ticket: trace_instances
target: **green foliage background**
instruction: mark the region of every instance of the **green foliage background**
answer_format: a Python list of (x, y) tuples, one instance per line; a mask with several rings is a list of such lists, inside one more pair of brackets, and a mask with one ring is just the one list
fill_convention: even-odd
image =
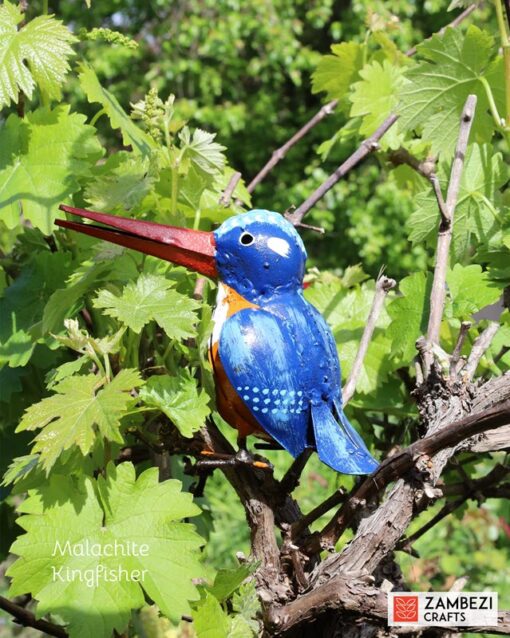
[[(14, 580), (10, 595), (32, 592), (56, 621), (71, 622), (71, 636), (82, 635), (83, 612), (69, 609), (69, 594), (45, 590), (46, 584), (32, 576), (30, 542), (39, 533), (43, 512), (71, 535), (111, 508), (117, 478), (110, 464), (125, 443), (156, 445), (162, 428), (190, 437), (211, 413), (227, 436), (234, 437), (214, 411), (211, 374), (204, 353), (215, 292), (213, 283), (206, 286), (204, 303), (193, 300), (195, 278), (180, 268), (56, 229), (57, 205), (63, 201), (115, 213), (209, 230), (227, 217), (251, 206), (283, 211), (302, 202), (398, 106), (401, 121), (381, 143), (383, 150), (348, 175), (314, 208), (307, 221), (322, 225), (328, 234), (304, 233), (312, 268), (307, 296), (324, 313), (337, 338), (344, 377), (349, 373), (374, 294), (374, 278), (381, 268), (400, 281), (382, 313), (349, 411), (377, 456), (418, 436), (417, 414), (406, 387), (412, 382), (415, 339), (423, 332), (438, 221), (436, 203), (427, 183), (405, 166), (391, 167), (390, 152), (403, 145), (422, 159), (431, 150), (440, 151), (439, 178), (444, 187), (447, 180), (460, 109), (469, 91), (479, 94), (479, 112), (467, 159), (455, 225), (454, 260), (448, 276), (449, 298), (441, 331), (443, 348), (452, 351), (460, 323), (489, 304), (496, 302), (510, 279), (510, 230), (507, 191), (509, 126), (493, 120), (487, 95), (493, 95), (496, 108), (505, 115), (501, 58), (494, 7), (478, 9), (469, 26), (426, 41), (414, 61), (400, 54), (440, 29), (453, 17), (443, 0), (93, 0), (90, 9), (83, 3), (29, 1), (26, 15), (7, 1), (0, 7), (0, 29), (12, 39), (4, 67), (24, 59), (23, 73), (7, 73), (0, 82), (0, 468), (2, 473), (10, 466), (2, 488), (0, 550), (4, 568), (13, 563), (6, 555), (21, 529), (14, 524), (16, 506), (26, 533), (12, 549), (23, 556), (8, 572)], [(236, 552), (250, 553), (243, 510), (228, 483), (216, 472), (198, 502), (202, 514), (191, 519), (201, 537), (181, 520), (199, 511), (182, 492), (188, 492), (192, 480), (184, 474), (182, 457), (171, 457), (169, 474), (180, 483), (157, 483), (147, 461), (136, 483), (127, 469), (133, 493), (143, 488), (147, 504), (157, 497), (173, 503), (161, 520), (156, 515), (145, 522), (182, 536), (190, 552), (202, 545), (203, 563), (190, 559), (183, 570), (182, 583), (200, 577), (200, 588), (182, 592), (172, 610), (164, 605), (176, 592), (151, 590), (148, 594), (167, 617), (159, 617), (156, 608), (146, 606), (131, 617), (131, 634), (144, 635), (152, 627), (158, 636), (189, 635), (189, 628), (176, 628), (180, 613), (192, 614), (198, 638), (206, 634), (213, 618), (220, 636), (252, 636), (257, 631), (257, 604), (252, 581), (243, 582), (254, 567), (239, 566)], [(408, 581), (415, 588), (447, 589), (456, 577), (467, 576), (471, 591), (484, 588), (499, 590), (502, 606), (510, 604), (508, 502), (469, 502), (415, 545), (421, 558), (397, 555)], [(339, 99), (339, 107), (289, 153), (250, 199), (243, 182), (235, 189), (241, 203), (225, 208), (217, 203), (234, 169), (240, 171), (247, 182), (271, 156), (327, 99)], [(295, 496), (306, 513), (338, 487), (352, 487), (352, 478), (338, 476), (312, 457)], [(510, 368), (510, 321), (507, 309), (501, 317), (501, 327), (487, 356), (482, 359), (479, 375), (499, 375)], [(133, 608), (143, 607), (142, 589), (134, 588), (118, 607), (102, 609), (106, 636), (113, 628), (122, 632)], [(449, 121), (435, 98), (442, 88), (436, 62), (457, 52), (448, 87)], [(472, 478), (485, 475), (497, 462), (506, 462), (502, 452), (489, 457), (461, 458)], [(280, 477), (290, 465), (287, 453), (270, 453)], [(65, 503), (68, 476), (80, 505)], [(466, 349), (485, 325), (482, 319), (470, 331)], [(459, 481), (458, 468), (449, 467), (445, 483)], [(172, 556), (172, 547), (157, 547), (159, 559)], [(412, 525), (417, 528), (435, 513), (429, 509)], [(119, 533), (129, 533), (138, 521), (125, 522)], [(14, 635), (8, 620), (0, 635)], [(51, 543), (60, 533), (53, 524)]]

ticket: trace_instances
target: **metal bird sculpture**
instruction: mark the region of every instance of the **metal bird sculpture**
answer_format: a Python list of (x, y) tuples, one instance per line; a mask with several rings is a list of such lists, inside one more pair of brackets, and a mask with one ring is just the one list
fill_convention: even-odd
[(93, 225), (58, 219), (58, 225), (158, 257), (219, 280), (218, 298), (213, 317), (214, 323), (209, 352), (214, 374), (218, 409), (223, 418), (238, 431), (240, 447), (251, 434), (275, 441), (296, 457), (309, 448), (315, 449), (321, 461), (339, 472), (357, 475), (372, 473), (378, 466), (360, 436), (346, 418), (342, 406), (340, 366), (332, 333), (321, 315), (303, 296), (303, 279), (307, 255), (302, 240), (292, 225), (278, 213), (262, 210), (254, 210), (228, 219), (214, 232), (198, 231), (119, 217), (61, 205), (61, 210), (91, 220)]

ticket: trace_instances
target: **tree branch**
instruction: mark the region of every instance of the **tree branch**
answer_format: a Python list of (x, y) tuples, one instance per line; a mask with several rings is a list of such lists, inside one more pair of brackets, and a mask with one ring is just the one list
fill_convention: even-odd
[[(438, 31), (438, 35), (442, 35), (446, 30), (448, 28), (454, 28), (458, 26), (477, 8), (477, 4), (474, 3), (470, 5), (450, 23)], [(414, 47), (407, 51), (405, 55), (409, 57), (413, 56), (416, 52), (418, 48)]]
[(510, 473), (510, 467), (498, 463), (486, 476), (478, 479), (472, 480), (470, 487), (463, 482), (442, 486), (441, 490), (445, 496), (454, 495), (469, 495), (479, 493), (484, 494), (486, 490), (506, 478)]
[(294, 539), (298, 538), (303, 531), (307, 528), (315, 521), (334, 507), (338, 506), (340, 503), (344, 502), (347, 497), (346, 493), (341, 487), (330, 496), (291, 526), (291, 538)]
[(510, 449), (510, 423), (497, 430), (492, 430), (484, 433), (475, 441), (470, 444), (468, 449), (478, 453), (491, 452), (506, 449)]
[(454, 212), (456, 207), (466, 150), (476, 107), (477, 95), (469, 95), (462, 111), (459, 135), (452, 165), (446, 201), (446, 206), (442, 213), (442, 220), (439, 227), (436, 252), (436, 261), (430, 301), (430, 310), (427, 334), (427, 340), (431, 343), (439, 344), (439, 332), (443, 313), (446, 290), (445, 285), (450, 246), (452, 237)]
[(332, 113), (338, 104), (338, 100), (332, 100), (321, 108), (316, 114), (283, 145), (273, 152), (270, 159), (250, 182), (247, 187), (248, 192), (252, 193), (256, 187), (269, 173), (286, 155), (289, 150), (297, 143), (313, 128), (320, 122)]
[(229, 181), (219, 200), (219, 204), (225, 207), (229, 206), (233, 193), (238, 183), (242, 176), (240, 172), (234, 172)]
[(344, 386), (342, 393), (343, 403), (346, 404), (353, 396), (355, 389), (369, 345), (387, 293), (396, 286), (396, 281), (385, 276), (381, 276), (377, 281), (373, 301), (362, 336), (349, 378)]
[[(267, 618), (271, 635), (277, 636), (305, 622), (315, 619), (322, 614), (328, 611), (362, 613), (365, 619), (373, 619), (379, 625), (385, 626), (387, 622), (387, 593), (380, 589), (368, 586), (364, 583), (341, 576), (335, 576), (324, 584), (281, 607), (274, 607), (270, 609)], [(475, 628), (478, 633), (490, 633), (506, 635), (510, 634), (510, 612), (501, 610), (498, 614), (498, 626)], [(399, 635), (416, 634), (416, 627), (392, 627), (392, 632)], [(448, 627), (448, 632), (462, 633), (466, 631), (473, 631), (473, 628), (459, 627)]]
[[(302, 139), (313, 128), (324, 119), (332, 113), (338, 104), (338, 100), (332, 100), (325, 105), (300, 129), (282, 146), (273, 153), (270, 159), (250, 182), (247, 187), (248, 192), (252, 193), (256, 187), (286, 155), (290, 149)], [(449, 27), (455, 28), (463, 22), (476, 8), (476, 4), (472, 4), (464, 11), (447, 25), (439, 30), (438, 34), (442, 34)], [(407, 51), (405, 55), (411, 58), (416, 52), (416, 47)]]
[(431, 185), (435, 195), (443, 222), (448, 223), (448, 215), (445, 202), (441, 190), (438, 178), (435, 172), (436, 158), (427, 158), (421, 162), (405, 148), (400, 148), (390, 153), (388, 157), (395, 166), (405, 164), (409, 166), (424, 178), (428, 180)]
[(27, 627), (31, 627), (51, 636), (55, 636), (57, 638), (68, 638), (68, 634), (63, 627), (42, 619), (36, 619), (34, 613), (0, 595), (0, 608), (13, 616), (20, 625)]
[(461, 442), (470, 438), (482, 432), (507, 424), (510, 418), (510, 399), (506, 398), (485, 412), (471, 414), (432, 433), (382, 462), (377, 471), (372, 475), (364, 480), (351, 497), (320, 533), (308, 541), (306, 551), (332, 548), (342, 533), (350, 523), (359, 502), (367, 501), (383, 491), (388, 484), (405, 475), (422, 460), (435, 455), (441, 450), (455, 447)]
[(294, 461), (280, 482), (280, 488), (282, 493), (291, 494), (296, 488), (298, 486), (301, 475), (313, 451), (311, 448), (306, 448)]
[(466, 379), (471, 380), (475, 373), (479, 363), (482, 357), (490, 346), (493, 339), (499, 329), (499, 323), (495, 322), (490, 322), (488, 326), (477, 338), (474, 343), (466, 364), (464, 368), (463, 373)]
[(379, 148), (378, 143), (379, 141), (391, 126), (395, 123), (398, 118), (396, 114), (391, 114), (378, 128), (371, 136), (364, 140), (352, 155), (346, 160), (290, 215), (286, 218), (295, 225), (301, 222), (303, 218), (324, 195), (344, 176), (365, 157)]
[(460, 358), (463, 345), (466, 337), (472, 324), (468, 321), (463, 321), (461, 325), (456, 343), (450, 359), (450, 375), (454, 380), (457, 376), (457, 369)]

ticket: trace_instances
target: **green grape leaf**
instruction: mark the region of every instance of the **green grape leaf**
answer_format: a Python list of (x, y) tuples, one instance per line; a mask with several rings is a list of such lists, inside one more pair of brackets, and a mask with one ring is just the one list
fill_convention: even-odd
[[(499, 226), (498, 214), (494, 203), (498, 198), (498, 191), (508, 178), (508, 170), (500, 153), (494, 153), (490, 145), (471, 144), (467, 149), (454, 218), (452, 251), (455, 258), (463, 256), (475, 239), (477, 244), (487, 243)], [(431, 188), (418, 194), (414, 200), (415, 210), (409, 218), (407, 225), (410, 231), (409, 240), (419, 243), (436, 237), (440, 217), (436, 198)], [(450, 167), (448, 163), (442, 162), (438, 175), (443, 194), (446, 191)]]
[(449, 292), (451, 299), (451, 307), (450, 311), (452, 316), (462, 320), (470, 319), (472, 315), (484, 307), (496, 302), (501, 297), (501, 288), (496, 286), (490, 279), (488, 273), (482, 271), (482, 267), (476, 264), (465, 266), (459, 264), (455, 264), (452, 270), (447, 273), (447, 281)]
[(71, 349), (81, 354), (85, 354), (94, 359), (94, 352), (101, 356), (117, 353), (120, 349), (122, 337), (126, 328), (122, 328), (114, 334), (106, 336), (102, 338), (94, 338), (84, 329), (80, 328), (78, 321), (73, 319), (69, 319), (64, 322), (67, 330), (67, 335), (59, 335), (55, 337), (62, 345)]
[(82, 356), (78, 358), (64, 363), (57, 367), (50, 370), (45, 377), (45, 382), (48, 390), (52, 390), (59, 382), (68, 377), (82, 372), (88, 363), (88, 369), (86, 372), (90, 371), (92, 361), (86, 356)]
[(149, 191), (154, 183), (154, 176), (150, 174), (150, 158), (121, 151), (109, 157), (106, 162), (95, 170), (95, 178), (87, 183), (84, 197), (94, 210), (113, 212), (118, 211), (128, 211), (137, 206)]
[[(364, 66), (359, 73), (361, 80), (353, 85), (353, 89), (349, 96), (349, 100), (352, 104), (350, 113), (351, 117), (362, 116), (362, 123), (359, 132), (366, 137), (372, 134), (386, 119), (395, 110), (398, 100), (398, 95), (403, 83), (403, 73), (401, 69), (384, 60), (382, 64), (376, 61)], [(398, 121), (383, 137), (381, 141), (382, 148), (398, 149), (402, 144), (403, 136), (398, 133)]]
[(69, 105), (60, 105), (54, 109), (40, 108), (21, 119), (12, 113), (0, 131), (0, 216), (8, 228), (14, 228), (19, 222), (21, 207), (24, 217), (29, 220), (47, 236), (55, 231), (53, 223), (58, 214), (57, 205), (80, 188), (78, 177), (87, 177), (91, 166), (102, 156), (102, 150), (95, 136), (95, 128), (85, 124), (85, 116), (75, 113), (71, 114)]
[(20, 506), (21, 516), (17, 522), (26, 532), (13, 544), (11, 551), (19, 557), (9, 569), (11, 580), (10, 596), (30, 592), (38, 601), (37, 612), (39, 616), (49, 613), (58, 614), (66, 623), (71, 638), (109, 638), (114, 629), (120, 634), (126, 629), (132, 610), (144, 606), (144, 594), (151, 598), (169, 618), (177, 622), (183, 614), (190, 614), (189, 602), (199, 597), (191, 578), (203, 577), (203, 568), (198, 561), (199, 549), (203, 542), (191, 525), (180, 522), (183, 518), (195, 516), (200, 513), (190, 494), (181, 492), (182, 484), (175, 479), (158, 483), (158, 469), (150, 467), (137, 478), (132, 463), (109, 464), (106, 478), (72, 477), (55, 474), (35, 491), (30, 491), (28, 499)]
[(79, 269), (72, 273), (65, 288), (60, 288), (53, 293), (44, 308), (42, 329), (44, 333), (58, 331), (63, 328), (65, 318), (70, 315), (76, 314), (83, 305), (83, 298), (86, 292), (98, 284), (111, 269), (111, 262), (104, 262), (94, 264), (91, 268), (83, 269)]
[(253, 635), (258, 636), (260, 627), (255, 617), (260, 614), (261, 610), (260, 601), (257, 594), (255, 581), (251, 580), (241, 585), (238, 590), (234, 594), (232, 600), (232, 605), (233, 611), (243, 618), (251, 629)]
[(192, 612), (193, 624), (197, 638), (228, 638), (229, 634), (230, 624), (228, 615), (224, 612), (218, 600), (211, 593), (206, 593), (204, 599), (198, 607)]
[(188, 127), (184, 127), (179, 133), (179, 138), (181, 142), (181, 151), (182, 157), (180, 166), (185, 168), (185, 173), (188, 170), (185, 164), (189, 163), (204, 177), (210, 179), (223, 171), (226, 161), (224, 153), (225, 147), (213, 141), (216, 136), (201, 129), (195, 129), (192, 135)]
[(75, 53), (69, 44), (78, 41), (63, 24), (52, 16), (40, 15), (18, 29), (25, 16), (18, 6), (6, 0), (0, 8), (0, 65), (2, 69), (0, 76), (0, 107), (9, 106), (11, 102), (18, 103), (20, 90), (31, 99), (36, 83), (47, 98), (59, 100), (61, 96), (61, 86), (69, 69), (68, 59)]
[(178, 377), (162, 376), (151, 376), (140, 392), (140, 398), (147, 406), (154, 407), (162, 411), (175, 425), (184, 436), (189, 438), (204, 425), (205, 418), (210, 414), (209, 397), (202, 389), (199, 393), (195, 379), (186, 375), (182, 375)]
[[(469, 94), (476, 94), (479, 98), (470, 139), (480, 142), (489, 141), (494, 130), (494, 123), (488, 112), (489, 104), (483, 82), (487, 82), (491, 88), (504, 83), (501, 66), (495, 64), (494, 57), (497, 51), (492, 36), (471, 24), (465, 34), (458, 29), (448, 28), (443, 35), (435, 35), (418, 46), (418, 55), (426, 60), (406, 72), (407, 80), (400, 94), (401, 102), (398, 110), (400, 114), (399, 123), (400, 131), (422, 129), (423, 139), (431, 143), (433, 154), (449, 157), (453, 154), (458, 134), (462, 109)], [(501, 99), (498, 91), (497, 100)]]
[(120, 419), (134, 401), (129, 392), (143, 383), (137, 370), (123, 369), (108, 383), (93, 374), (71, 376), (64, 379), (54, 387), (55, 394), (40, 401), (27, 409), (16, 431), (41, 430), (34, 439), (35, 443), (31, 453), (40, 453), (42, 465), (48, 473), (62, 452), (74, 446), (78, 446), (82, 454), (86, 455), (92, 450), (98, 434), (111, 441), (122, 443), (123, 439), (120, 430)]
[(233, 569), (219, 569), (215, 577), (214, 584), (207, 589), (213, 595), (221, 602), (227, 599), (238, 589), (245, 579), (255, 571), (258, 566), (257, 562), (243, 564)]
[(344, 42), (344, 43), (332, 45), (331, 48), (333, 55), (326, 55), (321, 58), (312, 76), (312, 93), (318, 93), (324, 91), (326, 92), (328, 101), (336, 99), (342, 101), (347, 95), (351, 86), (359, 77), (359, 73), (363, 65), (363, 57), (364, 45), (353, 42)]
[(14, 484), (23, 478), (37, 465), (39, 458), (39, 454), (31, 454), (29, 455), (24, 455), (13, 459), (3, 477), (1, 484), (3, 486)]
[(155, 144), (151, 137), (139, 128), (135, 123), (126, 113), (119, 103), (115, 96), (102, 86), (93, 69), (86, 62), (82, 61), (79, 66), (79, 79), (81, 87), (90, 103), (100, 103), (109, 118), (112, 129), (120, 129), (125, 146), (130, 145), (142, 155), (149, 155), (155, 148)]
[(125, 286), (121, 295), (117, 296), (105, 289), (100, 291), (94, 303), (95, 307), (103, 309), (107, 315), (117, 318), (138, 334), (146, 324), (154, 320), (164, 329), (168, 337), (172, 339), (182, 339), (193, 335), (193, 327), (197, 320), (196, 311), (199, 306), (197, 302), (171, 289), (173, 282), (160, 275), (141, 274), (136, 283), (130, 283)]
[(22, 271), (13, 283), (3, 291), (3, 295), (0, 299), (0, 364), (7, 364), (11, 367), (23, 366), (27, 364), (32, 354), (36, 342), (43, 337), (41, 320), (44, 307), (54, 291), (62, 285), (71, 267), (69, 255), (44, 251), (37, 253), (31, 261), (23, 267)]
[(392, 341), (392, 355), (399, 355), (405, 361), (411, 361), (416, 353), (415, 343), (419, 336), (426, 332), (428, 319), (430, 294), (432, 283), (432, 276), (428, 273), (419, 272), (406, 277), (400, 282), (399, 287), (402, 296), (396, 298), (388, 305), (388, 312), (392, 320), (387, 332)]

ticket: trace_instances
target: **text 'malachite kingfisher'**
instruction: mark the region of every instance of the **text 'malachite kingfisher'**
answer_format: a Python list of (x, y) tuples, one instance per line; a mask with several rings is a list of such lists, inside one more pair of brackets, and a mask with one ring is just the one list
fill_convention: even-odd
[(342, 407), (340, 366), (332, 333), (321, 315), (303, 296), (303, 279), (307, 255), (303, 242), (291, 223), (278, 213), (262, 210), (254, 210), (228, 219), (214, 232), (196, 231), (61, 206), (62, 210), (110, 227), (57, 220), (58, 225), (75, 230), (165, 259), (219, 280), (217, 304), (213, 316), (214, 324), (209, 353), (215, 379), (218, 410), (224, 419), (239, 431), (240, 444), (250, 434), (275, 441), (296, 457), (307, 448), (314, 448), (323, 462), (339, 472), (358, 475), (371, 473), (378, 467), (360, 436), (347, 420)]

